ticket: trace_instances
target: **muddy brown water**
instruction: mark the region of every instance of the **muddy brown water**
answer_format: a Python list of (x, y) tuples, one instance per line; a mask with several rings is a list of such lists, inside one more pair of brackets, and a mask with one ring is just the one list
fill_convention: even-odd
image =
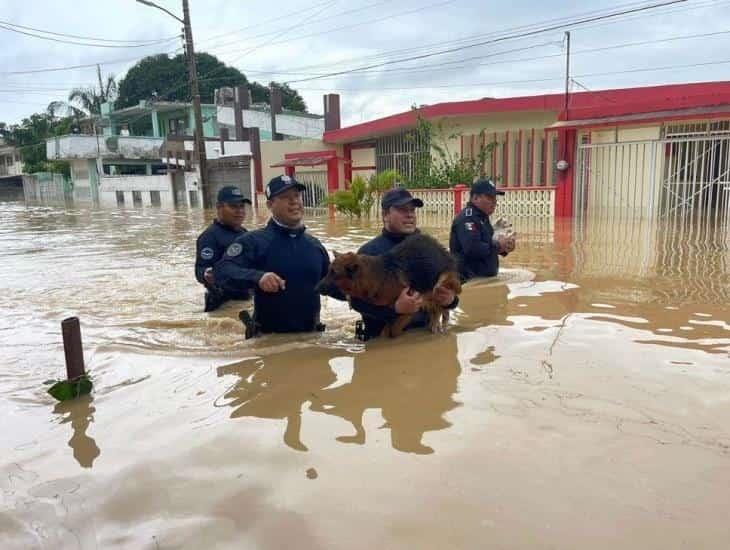
[[(397, 340), (360, 343), (353, 338), (355, 314), (333, 299), (324, 303), (325, 334), (243, 340), (236, 301), (210, 315), (202, 312), (202, 291), (193, 278), (194, 239), (210, 217), (199, 211), (69, 209), (4, 202), (0, 208), (0, 548), (348, 548), (729, 548), (730, 544), (730, 238), (727, 232), (635, 222), (596, 221), (586, 226), (518, 219), (519, 245), (496, 280), (468, 284), (447, 336), (413, 332)], [(59, 321), (71, 314), (81, 317), (87, 364), (96, 385), (93, 395), (68, 404), (55, 404), (42, 382), (64, 373)], [(353, 250), (377, 232), (376, 225), (314, 218), (307, 224), (329, 249)], [(425, 215), (420, 226), (446, 240), (448, 226)]]

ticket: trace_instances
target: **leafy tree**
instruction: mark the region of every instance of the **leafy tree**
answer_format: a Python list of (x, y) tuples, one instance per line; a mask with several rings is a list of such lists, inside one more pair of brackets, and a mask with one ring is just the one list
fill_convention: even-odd
[(29, 117), (22, 120), (20, 124), (8, 125), (0, 122), (0, 136), (8, 143), (15, 146), (19, 149), (23, 165), (24, 172), (29, 173), (48, 171), (70, 175), (69, 163), (64, 161), (46, 160), (46, 146), (45, 142), (47, 138), (71, 133), (73, 129), (78, 127), (78, 119), (73, 116), (60, 117), (52, 116), (47, 112), (33, 114)]
[[(190, 101), (190, 92), (187, 62), (183, 54), (172, 57), (162, 54), (144, 58), (131, 68), (119, 83), (117, 100), (115, 106), (120, 109), (138, 104), (140, 100), (148, 100), (154, 97), (168, 101)], [(244, 74), (234, 67), (227, 66), (213, 55), (201, 52), (195, 54), (202, 103), (212, 103), (214, 99), (214, 90), (225, 86), (232, 87), (248, 84), (251, 89), (253, 102), (269, 102), (269, 87), (256, 83), (250, 83)], [(306, 111), (306, 106), (301, 96), (287, 85), (278, 85), (282, 90), (283, 107), (298, 111)]]
[(413, 153), (414, 168), (413, 175), (408, 182), (408, 187), (419, 188), (448, 188), (461, 183), (471, 184), (477, 178), (484, 175), (486, 163), (493, 153), (497, 143), (488, 143), (481, 139), (478, 148), (473, 158), (463, 157), (451, 151), (448, 145), (450, 141), (461, 138), (462, 134), (455, 128), (449, 128), (444, 121), (440, 121), (435, 124), (422, 117), (418, 109), (414, 107), (417, 118), (416, 129), (407, 138), (426, 145), (427, 151)]

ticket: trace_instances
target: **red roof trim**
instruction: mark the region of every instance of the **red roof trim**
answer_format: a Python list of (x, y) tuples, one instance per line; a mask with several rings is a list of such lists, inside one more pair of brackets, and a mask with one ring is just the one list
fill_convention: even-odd
[[(596, 118), (677, 109), (730, 104), (730, 81), (667, 85), (573, 93), (570, 97), (569, 119)], [(422, 107), (419, 112), (426, 118), (479, 115), (500, 112), (531, 111), (553, 111), (559, 119), (565, 118), (563, 113), (564, 93), (497, 99), (485, 99), (434, 104)], [(325, 132), (323, 138), (326, 143), (347, 143), (384, 135), (415, 126), (416, 118), (412, 110), (337, 130)]]

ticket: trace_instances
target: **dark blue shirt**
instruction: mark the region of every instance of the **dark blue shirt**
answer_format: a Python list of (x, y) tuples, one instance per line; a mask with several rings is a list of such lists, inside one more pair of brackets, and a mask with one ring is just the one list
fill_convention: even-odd
[(493, 241), (494, 230), (487, 215), (470, 202), (466, 206), (454, 219), (451, 227), (449, 247), (451, 252), (457, 259), (462, 280), (467, 280), (474, 277), (488, 277), (497, 275), (499, 267), (499, 248)]
[[(320, 295), (315, 291), (315, 287), (328, 271), (330, 259), (321, 242), (305, 232), (304, 226), (295, 229), (282, 226), (271, 219), (264, 228), (245, 233), (237, 237), (214, 268), (215, 282), (227, 292), (248, 288), (254, 288), (254, 319), (260, 326), (262, 332), (306, 332), (315, 330), (319, 322), (320, 306)], [(266, 272), (272, 272), (285, 280), (285, 289), (272, 293), (262, 292), (257, 283)]]
[[(204, 273), (208, 268), (212, 268), (223, 256), (229, 245), (239, 236), (247, 232), (243, 227), (235, 229), (222, 223), (216, 219), (199, 236), (196, 242), (195, 276), (197, 280), (207, 288), (212, 289), (211, 285), (206, 282), (204, 278)], [(239, 291), (225, 294), (225, 298), (238, 299), (247, 299), (250, 297), (248, 291)]]
[[(379, 336), (385, 326), (395, 320), (398, 315), (393, 306), (378, 306), (356, 298), (351, 298), (351, 306), (362, 315), (365, 332), (368, 338), (373, 338)], [(379, 256), (386, 253), (410, 235), (390, 232), (383, 228), (381, 235), (364, 244), (357, 253), (373, 256)], [(413, 317), (407, 329), (427, 326), (429, 319), (425, 312), (419, 310)], [(448, 308), (454, 308), (458, 303), (458, 296)]]

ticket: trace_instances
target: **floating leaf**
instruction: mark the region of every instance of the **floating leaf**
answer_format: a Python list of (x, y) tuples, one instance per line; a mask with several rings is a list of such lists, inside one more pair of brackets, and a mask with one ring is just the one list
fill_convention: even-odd
[(72, 381), (67, 380), (63, 381), (59, 381), (54, 384), (48, 389), (48, 393), (59, 401), (68, 401), (91, 392), (93, 386), (91, 380), (85, 375), (84, 375)]

